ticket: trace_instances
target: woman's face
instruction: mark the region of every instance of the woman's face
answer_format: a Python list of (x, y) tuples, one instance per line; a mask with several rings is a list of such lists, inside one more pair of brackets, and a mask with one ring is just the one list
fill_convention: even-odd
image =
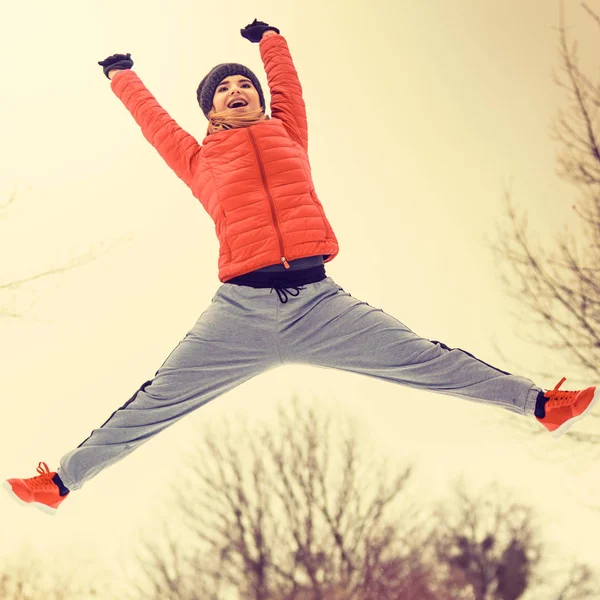
[(235, 113), (241, 114), (244, 112), (259, 109), (261, 108), (259, 94), (250, 80), (240, 75), (236, 75), (225, 78), (216, 89), (213, 99), (213, 107), (216, 112), (220, 112), (227, 109), (236, 100), (241, 100), (246, 102), (245, 106), (232, 109)]

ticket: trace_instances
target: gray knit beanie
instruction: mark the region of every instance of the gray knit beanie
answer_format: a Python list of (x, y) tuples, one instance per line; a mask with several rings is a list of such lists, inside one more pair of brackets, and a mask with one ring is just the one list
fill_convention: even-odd
[(265, 102), (261, 85), (255, 74), (249, 69), (243, 65), (235, 63), (223, 63), (213, 68), (204, 78), (201, 82), (197, 90), (197, 96), (198, 102), (203, 112), (207, 119), (213, 104), (214, 93), (223, 79), (229, 76), (236, 75), (240, 75), (250, 79), (258, 92), (261, 106), (264, 110)]

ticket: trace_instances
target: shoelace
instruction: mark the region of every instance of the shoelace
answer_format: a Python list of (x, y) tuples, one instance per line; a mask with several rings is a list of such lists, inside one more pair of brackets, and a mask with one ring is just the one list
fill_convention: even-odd
[(562, 390), (558, 391), (561, 385), (566, 381), (566, 377), (563, 377), (553, 390), (545, 392), (544, 397), (549, 398), (549, 402), (547, 403), (547, 407), (558, 407), (567, 405), (572, 403), (573, 397), (578, 392), (572, 391)]
[(30, 488), (40, 489), (48, 486), (52, 479), (48, 465), (44, 462), (40, 462), (37, 467), (37, 471), (40, 475), (30, 478), (24, 480)]

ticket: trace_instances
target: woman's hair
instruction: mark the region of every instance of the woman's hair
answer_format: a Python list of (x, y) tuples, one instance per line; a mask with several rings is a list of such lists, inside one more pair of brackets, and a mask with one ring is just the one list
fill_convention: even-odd
[(209, 124), (206, 135), (210, 135), (217, 132), (243, 127), (248, 127), (257, 123), (270, 119), (270, 117), (265, 115), (264, 108), (260, 108), (237, 115), (232, 109), (227, 108), (220, 112), (216, 112), (213, 107), (208, 114)]

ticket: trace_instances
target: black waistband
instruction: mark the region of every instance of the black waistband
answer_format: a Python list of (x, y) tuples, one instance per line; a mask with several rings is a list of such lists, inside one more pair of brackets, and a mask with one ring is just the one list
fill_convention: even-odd
[(237, 285), (241, 285), (258, 288), (295, 287), (320, 281), (327, 277), (324, 265), (318, 265), (318, 266), (306, 269), (296, 270), (290, 270), (287, 272), (252, 272), (234, 278), (225, 282)]

